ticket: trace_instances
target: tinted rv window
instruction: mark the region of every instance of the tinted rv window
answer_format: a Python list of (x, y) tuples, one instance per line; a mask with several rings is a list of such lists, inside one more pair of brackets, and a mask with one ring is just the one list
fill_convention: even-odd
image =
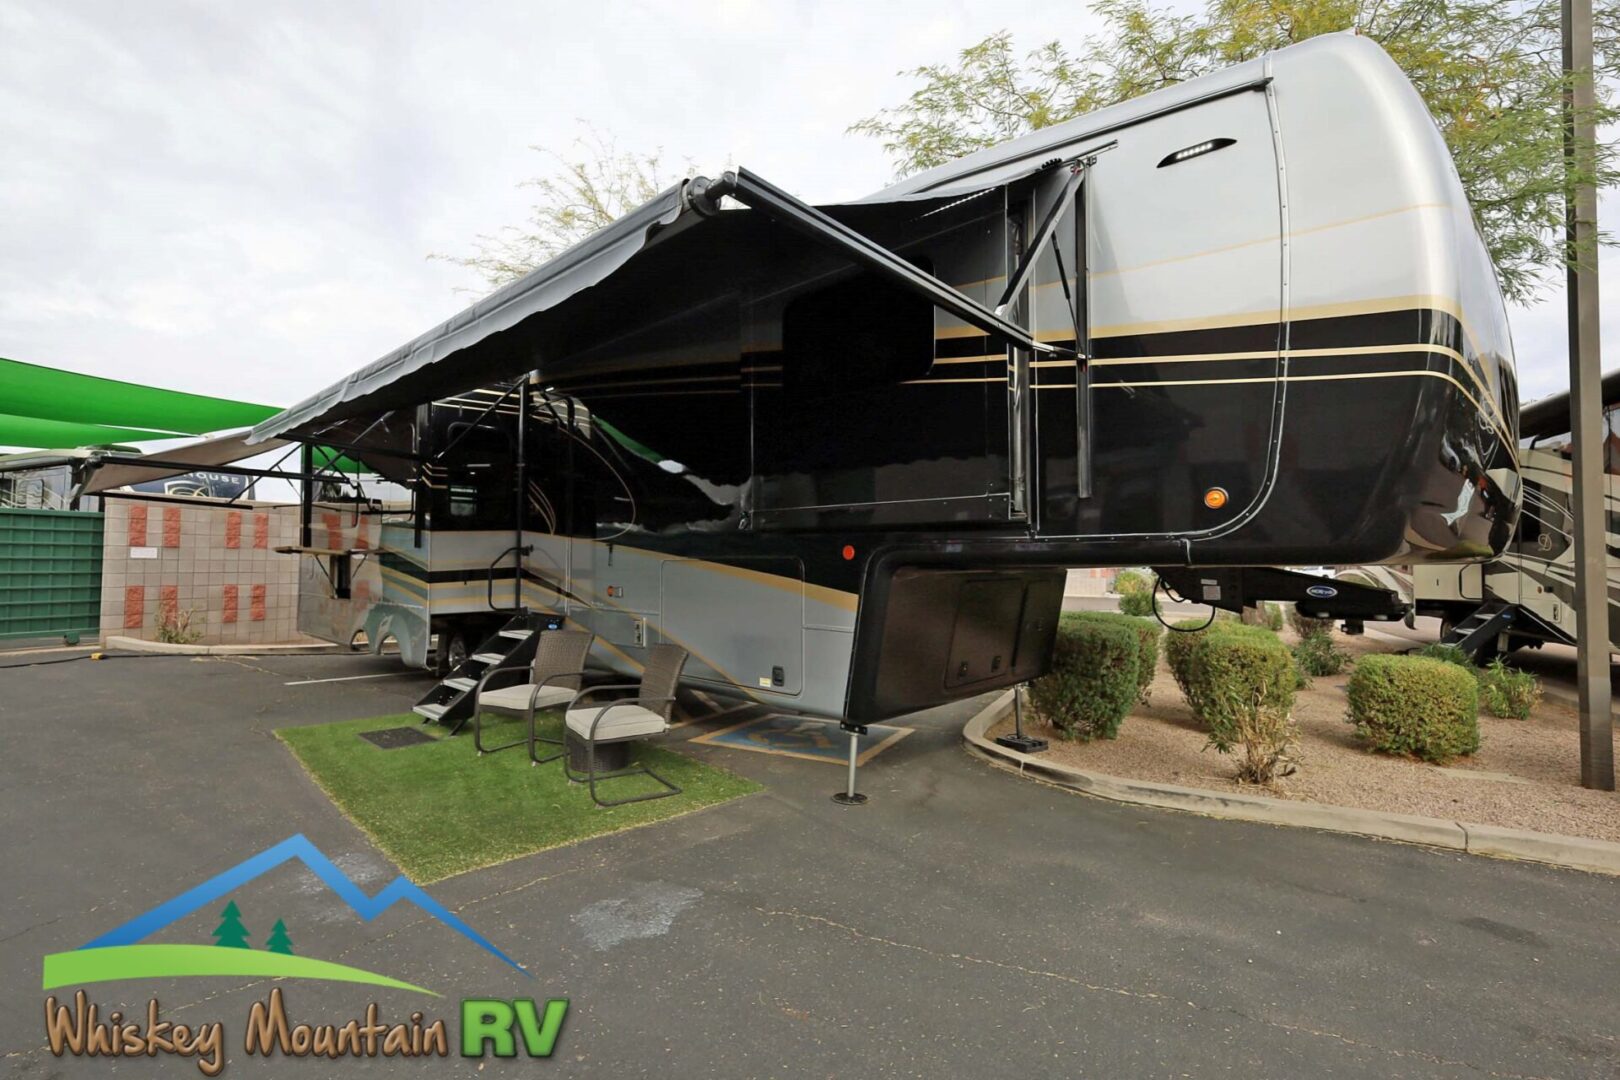
[(781, 384), (755, 387), (755, 527), (815, 527), (855, 514), (864, 522), (912, 523), (920, 519), (948, 521), (987, 512), (983, 471), (986, 396), (994, 392), (996, 407), (1005, 412), (1005, 381), (995, 388), (975, 371), (955, 380), (934, 373), (935, 317), (930, 303), (866, 276), (858, 276), (794, 299), (782, 313)]
[(865, 274), (793, 300), (783, 315), (783, 388), (788, 394), (820, 398), (924, 376), (932, 363), (933, 313), (930, 303)]

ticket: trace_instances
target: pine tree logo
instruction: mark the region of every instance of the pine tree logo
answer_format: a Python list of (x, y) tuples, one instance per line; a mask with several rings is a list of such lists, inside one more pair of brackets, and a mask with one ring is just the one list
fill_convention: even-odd
[(240, 920), (240, 913), (234, 901), (230, 901), (222, 912), (220, 925), (212, 932), (217, 946), (246, 949), (250, 948), (248, 941), (249, 932)]
[(278, 919), (275, 923), (265, 946), (268, 951), (285, 955), (294, 955), (292, 945), (283, 921)]

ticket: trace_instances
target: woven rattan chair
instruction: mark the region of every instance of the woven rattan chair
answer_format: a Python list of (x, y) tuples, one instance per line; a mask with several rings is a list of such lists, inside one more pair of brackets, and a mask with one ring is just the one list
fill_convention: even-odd
[[(571, 703), (580, 691), (585, 661), (595, 637), (591, 632), (572, 630), (548, 630), (540, 634), (532, 664), (527, 671), (520, 667), (497, 668), (485, 673), (474, 692), (474, 741), (479, 755), (527, 744), (531, 759), (537, 763), (554, 760), (562, 754), (561, 750), (542, 758), (536, 757), (536, 744), (542, 742), (561, 747), (564, 740), (536, 737), (535, 711)], [(490, 747), (483, 745), (481, 738), (482, 715), (486, 710), (524, 715), (527, 731), (526, 738)], [(514, 685), (498, 686), (493, 684), (515, 678), (527, 680)]]
[[(678, 795), (683, 790), (642, 763), (607, 773), (596, 772), (596, 746), (646, 738), (668, 731), (681, 673), (688, 656), (687, 651), (672, 645), (652, 646), (640, 683), (590, 687), (580, 693), (565, 713), (568, 732), (585, 744), (587, 765), (585, 775), (575, 775), (564, 758), (564, 768), (569, 780), (588, 783), (593, 801), (605, 807)], [(643, 774), (658, 782), (665, 790), (613, 800), (602, 799), (596, 792), (599, 781)], [(636, 690), (636, 696), (587, 707), (582, 702), (600, 692)]]

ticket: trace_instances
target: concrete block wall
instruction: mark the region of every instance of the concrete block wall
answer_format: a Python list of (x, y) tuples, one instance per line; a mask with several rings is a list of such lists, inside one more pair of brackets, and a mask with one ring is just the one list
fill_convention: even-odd
[(157, 640), (163, 620), (190, 611), (190, 625), (204, 644), (249, 644), (298, 640), (296, 624), (299, 556), (276, 553), (273, 548), (297, 543), (298, 513), (297, 507), (207, 503), (194, 505), (110, 497), (106, 500), (101, 610), (101, 636), (117, 635)]
[(1064, 595), (1074, 597), (1099, 597), (1109, 595), (1114, 577), (1119, 571), (1115, 568), (1085, 568), (1068, 570)]

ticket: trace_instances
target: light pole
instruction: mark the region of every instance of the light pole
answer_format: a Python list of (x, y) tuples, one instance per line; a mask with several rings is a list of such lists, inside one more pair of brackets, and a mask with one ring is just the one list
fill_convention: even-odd
[(1564, 102), (1566, 175), (1573, 174), (1578, 181), (1566, 195), (1567, 281), (1571, 403), (1576, 626), (1582, 786), (1602, 790), (1615, 790), (1609, 672), (1607, 570), (1605, 543), (1605, 434), (1601, 395), (1601, 376), (1594, 109), (1595, 103), (1592, 0), (1562, 0), (1563, 69), (1568, 80)]

